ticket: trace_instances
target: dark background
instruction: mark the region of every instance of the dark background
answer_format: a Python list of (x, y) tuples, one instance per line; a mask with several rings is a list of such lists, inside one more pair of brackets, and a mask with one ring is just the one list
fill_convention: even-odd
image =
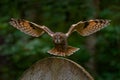
[(67, 31), (72, 24), (76, 23), (81, 20), (86, 20), (98, 18), (99, 19), (109, 19), (111, 20), (111, 24), (107, 27), (96, 33), (87, 37), (83, 37), (79, 35), (79, 34), (75, 32), (70, 36), (68, 41), (70, 45), (81, 48), (79, 49), (81, 50), (66, 58), (68, 58), (76, 62), (84, 67), (95, 79), (96, 80), (120, 80), (120, 4), (120, 0), (0, 0), (0, 80), (17, 80), (21, 75), (24, 71), (26, 69), (35, 62), (46, 57), (54, 56), (47, 53), (47, 51), (51, 49), (54, 45), (53, 45), (51, 37), (46, 34), (38, 38), (32, 37), (21, 32), (13, 27), (8, 23), (11, 17), (16, 18), (25, 19), (36, 23), (41, 25), (45, 25), (47, 26), (52, 30), (56, 32), (56, 31), (67, 32)]

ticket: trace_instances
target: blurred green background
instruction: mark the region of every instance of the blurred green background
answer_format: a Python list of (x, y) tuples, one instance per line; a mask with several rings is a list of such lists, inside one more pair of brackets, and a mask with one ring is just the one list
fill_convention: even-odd
[(8, 23), (11, 17), (16, 18), (25, 19), (34, 22), (38, 24), (47, 26), (52, 30), (56, 32), (56, 31), (67, 32), (67, 31), (72, 24), (76, 23), (81, 20), (86, 20), (98, 18), (99, 19), (108, 19), (112, 20), (110, 25), (109, 26), (94, 34), (87, 37), (83, 37), (79, 35), (79, 34), (75, 32), (70, 36), (68, 41), (70, 46), (71, 45), (75, 47), (79, 47), (80, 49), (79, 51), (68, 57), (66, 57), (76, 62), (84, 67), (95, 79), (96, 80), (120, 80), (120, 4), (120, 0), (0, 0), (0, 80), (17, 80), (26, 69), (35, 62), (46, 57), (54, 56), (47, 53), (47, 51), (51, 49), (54, 45), (53, 45), (51, 37), (46, 34), (38, 38), (32, 37), (21, 32), (13, 27)]

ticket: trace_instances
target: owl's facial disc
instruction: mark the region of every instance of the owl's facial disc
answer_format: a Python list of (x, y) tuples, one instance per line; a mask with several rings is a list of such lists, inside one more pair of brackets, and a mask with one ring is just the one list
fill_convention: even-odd
[(62, 44), (64, 41), (64, 35), (60, 33), (56, 33), (53, 38), (54, 43), (57, 44)]
[(56, 36), (55, 41), (54, 39), (55, 43), (60, 44), (61, 42), (60, 36)]

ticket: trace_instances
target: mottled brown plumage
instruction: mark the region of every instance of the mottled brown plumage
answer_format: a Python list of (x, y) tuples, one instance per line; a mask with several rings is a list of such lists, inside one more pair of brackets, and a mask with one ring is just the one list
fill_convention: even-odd
[(11, 25), (25, 33), (34, 37), (38, 37), (42, 35), (45, 32), (52, 37), (55, 47), (47, 52), (54, 55), (63, 56), (68, 56), (72, 54), (78, 50), (79, 50), (79, 48), (71, 47), (73, 46), (68, 46), (67, 39), (72, 32), (77, 31), (80, 35), (85, 36), (87, 36), (98, 31), (106, 26), (110, 23), (110, 20), (106, 20), (100, 19), (85, 21), (81, 21), (77, 23), (72, 25), (69, 29), (67, 33), (57, 32), (55, 33), (51, 31), (48, 27), (35, 24), (35, 23), (22, 19), (13, 19), (13, 17), (9, 23), (11, 24)]
[(73, 46), (68, 46), (67, 40), (68, 36), (67, 38), (66, 34), (60, 32), (56, 32), (55, 34), (54, 32), (52, 39), (53, 37), (53, 43), (54, 41), (55, 48), (54, 48), (49, 51), (48, 52), (48, 53), (61, 56), (65, 56), (68, 55), (66, 56), (70, 55), (76, 51), (80, 49), (79, 48), (71, 47)]

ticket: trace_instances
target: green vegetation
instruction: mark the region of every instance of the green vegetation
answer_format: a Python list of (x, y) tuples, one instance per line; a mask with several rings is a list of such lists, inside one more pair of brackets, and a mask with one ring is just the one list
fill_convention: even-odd
[[(90, 36), (90, 37), (85, 37), (79, 36), (75, 31), (69, 38), (69, 44), (75, 47), (79, 47), (80, 49), (79, 51), (68, 57), (66, 57), (80, 64), (86, 68), (96, 80), (120, 80), (120, 27), (120, 22), (119, 24), (120, 18), (120, 0), (63, 0), (12, 0), (14, 1), (8, 0), (1, 0), (0, 3), (0, 56), (0, 80), (17, 80), (18, 78), (24, 71), (26, 69), (31, 65), (38, 60), (47, 57), (52, 56), (54, 56), (47, 53), (47, 50), (51, 49), (54, 46), (52, 42), (52, 39), (46, 34), (38, 38), (32, 37), (21, 32), (8, 24), (10, 18), (23, 18), (30, 21), (37, 23), (41, 25), (45, 25), (47, 26), (54, 31), (58, 31), (67, 32), (68, 28), (73, 24), (81, 20), (85, 20), (98, 18), (103, 19), (108, 19), (112, 20), (110, 25), (95, 34)], [(89, 43), (93, 44), (93, 47), (91, 48)], [(93, 60), (92, 64), (90, 60), (91, 59)], [(94, 40), (91, 40), (91, 36), (92, 38)]]

